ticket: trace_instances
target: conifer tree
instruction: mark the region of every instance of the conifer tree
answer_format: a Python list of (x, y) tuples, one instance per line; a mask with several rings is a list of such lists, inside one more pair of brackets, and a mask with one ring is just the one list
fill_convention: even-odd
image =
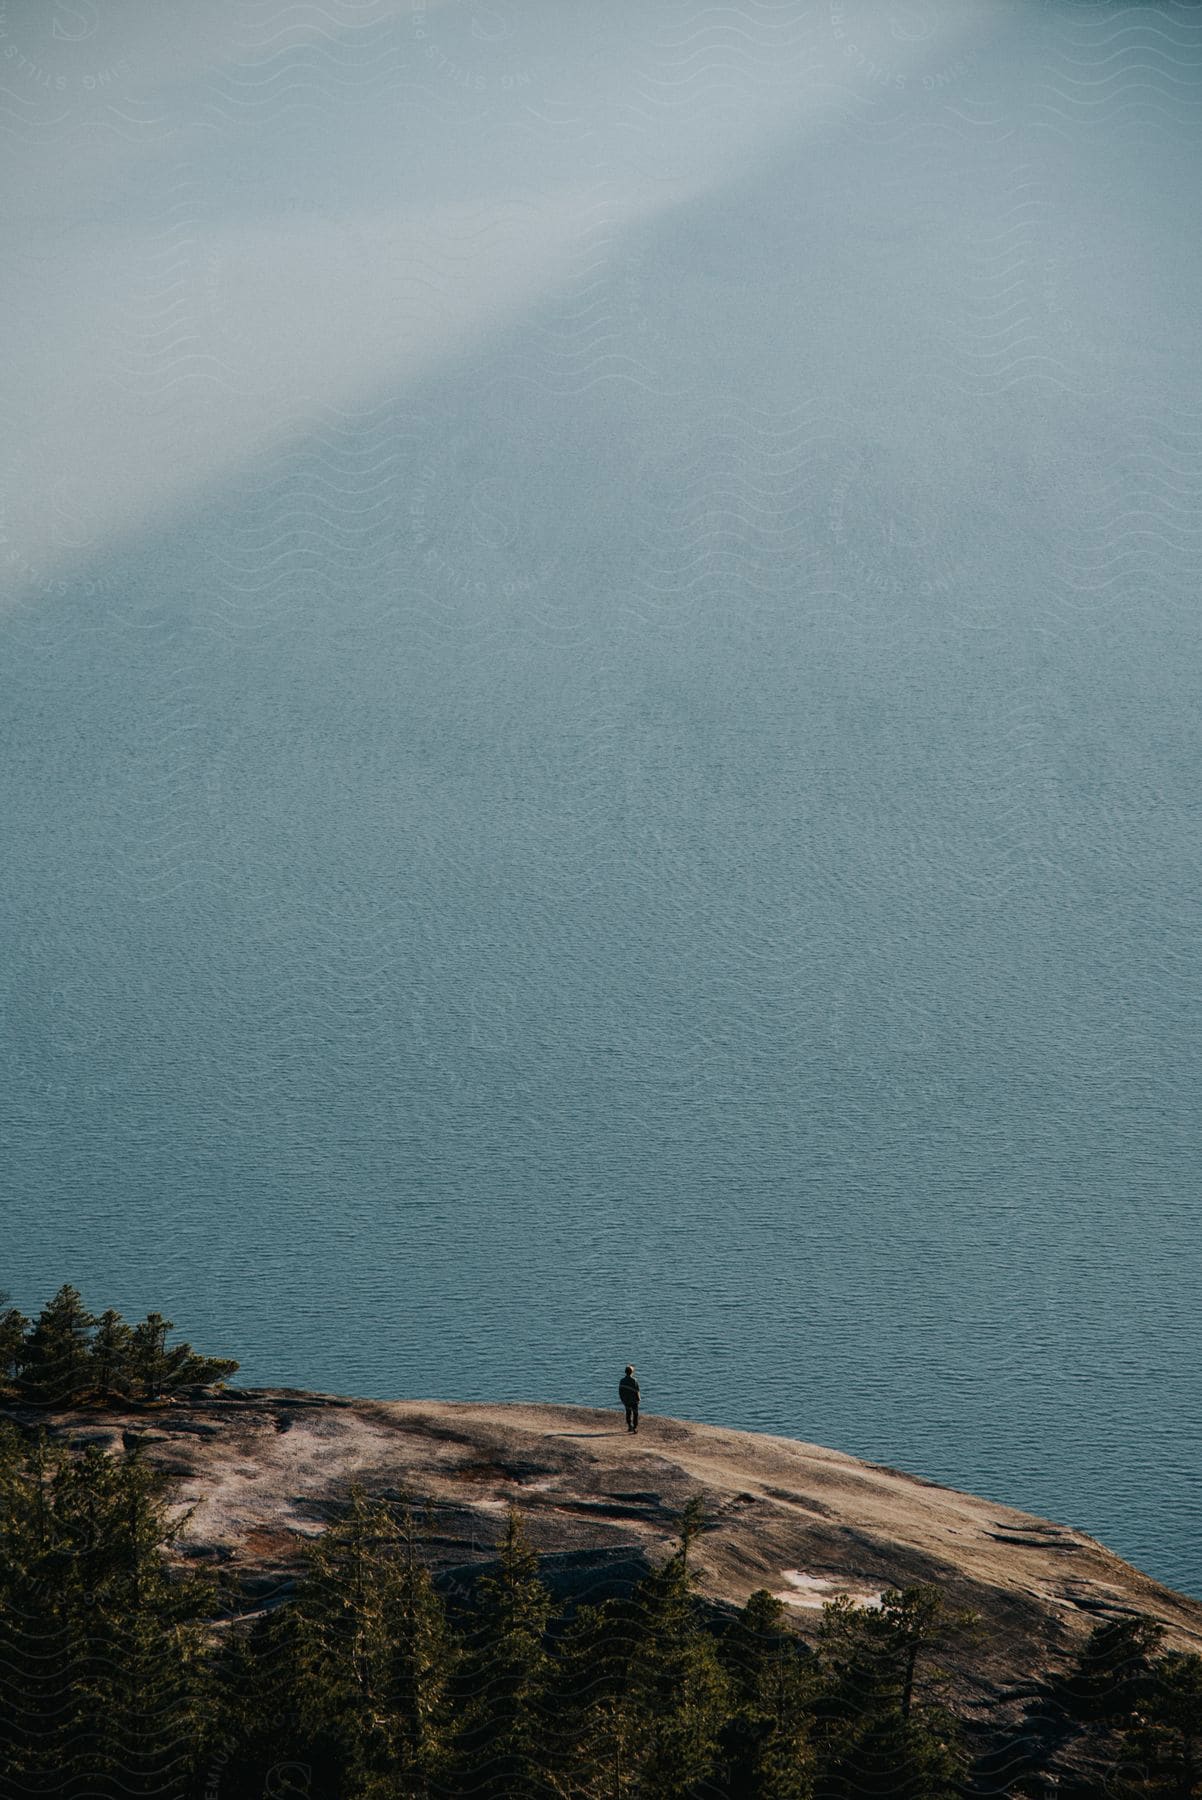
[(634, 1745), (635, 1724), (628, 1701), (626, 1672), (640, 1638), (641, 1608), (630, 1599), (610, 1598), (598, 1604), (581, 1606), (560, 1642), (551, 1712), (557, 1724), (555, 1769), (564, 1791), (577, 1800), (630, 1800), (641, 1788), (641, 1772)]
[(106, 1400), (129, 1391), (132, 1379), (130, 1364), (133, 1336), (132, 1329), (114, 1309), (108, 1309), (99, 1318), (92, 1341), (90, 1359), (92, 1385), (100, 1398)]
[[(820, 1750), (815, 1788), (822, 1800), (849, 1800), (852, 1795), (898, 1795), (910, 1800), (937, 1800), (957, 1792), (967, 1765), (956, 1720), (916, 1690), (920, 1661), (956, 1633), (973, 1627), (973, 1615), (947, 1608), (937, 1590), (925, 1583), (884, 1593), (877, 1608), (859, 1608), (844, 1597), (826, 1605), (818, 1642), (822, 1686), (815, 1708)], [(928, 1688), (941, 1679), (938, 1670), (924, 1670)]]
[(16, 1307), (9, 1304), (10, 1296), (0, 1291), (0, 1395), (15, 1395), (18, 1375), (21, 1363), (26, 1335), (30, 1322)]
[(1164, 1638), (1164, 1627), (1146, 1616), (1133, 1614), (1128, 1617), (1105, 1620), (1092, 1631), (1074, 1667), (1056, 1688), (1056, 1697), (1070, 1717), (1083, 1721), (1116, 1725), (1128, 1719), (1150, 1686), (1153, 1656)]
[(90, 1335), (96, 1320), (85, 1308), (77, 1288), (65, 1283), (45, 1306), (24, 1341), (20, 1354), (19, 1391), (23, 1399), (45, 1408), (72, 1404), (86, 1391), (89, 1383)]
[(240, 1365), (237, 1359), (204, 1355), (193, 1350), (189, 1344), (181, 1347), (185, 1354), (179, 1360), (172, 1378), (173, 1386), (206, 1386), (223, 1383), (239, 1370)]
[(155, 1795), (170, 1800), (186, 1795), (210, 1721), (200, 1622), (212, 1609), (212, 1592), (196, 1577), (169, 1576), (163, 1553), (179, 1526), (167, 1517), (163, 1480), (135, 1454), (113, 1459), (94, 1446), (79, 1454), (48, 1446), (44, 1438), (28, 1446), (9, 1438), (0, 1449), (0, 1537), (7, 1553), (0, 1561), (0, 1793), (85, 1794), (97, 1800), (116, 1800), (117, 1795)]
[(314, 1543), (307, 1555), (306, 1578), (294, 1604), (296, 1691), (301, 1719), (319, 1767), (328, 1769), (333, 1792), (357, 1800), (380, 1793), (397, 1748), (398, 1733), (390, 1704), (392, 1648), (387, 1611), (387, 1554), (396, 1544), (395, 1525), (388, 1511), (357, 1486), (352, 1489), (347, 1512)]
[(468, 1715), (459, 1762), (466, 1793), (503, 1800), (539, 1800), (554, 1793), (548, 1776), (552, 1753), (548, 1739), (552, 1667), (545, 1640), (551, 1611), (551, 1596), (540, 1578), (538, 1555), (528, 1543), (519, 1511), (510, 1509), (496, 1565), (480, 1578), (476, 1587), (474, 1632), (464, 1673)]
[(633, 1792), (657, 1795), (660, 1800), (684, 1800), (713, 1777), (719, 1759), (719, 1735), (727, 1713), (729, 1689), (712, 1637), (702, 1620), (694, 1598), (690, 1551), (704, 1521), (701, 1501), (693, 1500), (684, 1511), (677, 1550), (668, 1563), (640, 1583), (635, 1595), (639, 1631), (626, 1672), (626, 1692), (616, 1720), (624, 1741), (627, 1767), (637, 1773)]
[(812, 1790), (814, 1757), (811, 1742), (811, 1712), (812, 1684), (807, 1665), (812, 1659), (784, 1623), (784, 1606), (765, 1589), (752, 1594), (735, 1624), (721, 1644), (721, 1657), (732, 1681), (732, 1711), (722, 1734), (730, 1793), (752, 1800), (805, 1800)]
[(168, 1569), (163, 1553), (184, 1523), (167, 1518), (163, 1478), (135, 1450), (118, 1462), (93, 1447), (67, 1465), (71, 1509), (80, 1519), (79, 1581), (86, 1584), (84, 1605), (102, 1618), (90, 1685), (85, 1687), (98, 1723), (95, 1736), (99, 1766), (109, 1769), (114, 1787), (123, 1795), (185, 1793), (210, 1731), (213, 1700), (206, 1643), (199, 1622), (213, 1613), (217, 1601), (210, 1583), (194, 1575), (180, 1577)]
[(231, 1359), (207, 1357), (197, 1354), (188, 1343), (167, 1344), (168, 1334), (175, 1329), (174, 1323), (155, 1310), (134, 1327), (126, 1360), (132, 1380), (141, 1385), (143, 1399), (154, 1400), (176, 1387), (224, 1380), (237, 1371), (239, 1364)]
[[(214, 1659), (213, 1680), (215, 1719), (213, 1742), (218, 1747), (221, 1800), (260, 1800), (276, 1784), (270, 1773), (283, 1762), (297, 1763), (319, 1777), (331, 1798), (340, 1792), (333, 1773), (313, 1770), (311, 1738), (312, 1725), (302, 1718), (296, 1622), (300, 1606), (295, 1602), (270, 1608), (246, 1625), (239, 1624), (223, 1634)], [(305, 1598), (303, 1586), (297, 1600)]]
[[(968, 1610), (950, 1610), (937, 1587), (930, 1584), (917, 1584), (902, 1590), (890, 1590), (882, 1595), (879, 1610), (872, 1619), (871, 1627), (879, 1629), (901, 1671), (900, 1713), (904, 1721), (912, 1717), (919, 1660), (945, 1645), (952, 1635), (974, 1628), (977, 1617)], [(939, 1673), (927, 1668), (927, 1681), (942, 1679)]]
[(952, 1717), (925, 1709), (904, 1719), (898, 1709), (882, 1712), (871, 1712), (849, 1729), (840, 1744), (838, 1757), (818, 1770), (814, 1790), (820, 1800), (958, 1800), (963, 1793), (968, 1763)]
[(419, 1558), (415, 1531), (407, 1510), (398, 1522), (387, 1502), (371, 1499), (357, 1486), (344, 1515), (309, 1550), (307, 1575), (294, 1604), (290, 1643), (274, 1644), (288, 1672), (283, 1685), (293, 1690), (309, 1753), (326, 1787), (346, 1800), (425, 1799), (449, 1758), (451, 1733), (449, 1694), (456, 1652), (443, 1607)]
[(398, 1560), (394, 1606), (395, 1653), (393, 1678), (401, 1741), (399, 1772), (415, 1800), (425, 1800), (449, 1765), (453, 1749), (452, 1684), (460, 1653), (428, 1568), (423, 1564), (412, 1508), (405, 1502), (400, 1517), (401, 1554)]
[(175, 1325), (156, 1310), (133, 1327), (129, 1358), (130, 1374), (142, 1385), (142, 1397), (149, 1400), (159, 1398), (168, 1380), (170, 1369), (167, 1335)]
[(1169, 1652), (1155, 1660), (1147, 1693), (1137, 1705), (1128, 1742), (1137, 1755), (1148, 1791), (1167, 1800), (1198, 1800), (1202, 1793), (1202, 1657), (1196, 1653)]

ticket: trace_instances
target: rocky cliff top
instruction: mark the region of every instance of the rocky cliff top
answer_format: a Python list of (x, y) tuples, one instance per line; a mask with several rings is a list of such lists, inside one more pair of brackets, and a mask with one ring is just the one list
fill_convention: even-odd
[(637, 1436), (627, 1433), (620, 1413), (571, 1406), (362, 1400), (282, 1389), (233, 1390), (182, 1397), (167, 1405), (55, 1414), (53, 1432), (77, 1442), (143, 1443), (152, 1459), (178, 1479), (177, 1501), (191, 1510), (178, 1546), (191, 1560), (223, 1564), (239, 1583), (250, 1609), (288, 1593), (309, 1538), (337, 1511), (351, 1482), (428, 1507), (428, 1540), (436, 1567), (465, 1574), (491, 1558), (510, 1503), (520, 1507), (551, 1586), (589, 1598), (620, 1588), (670, 1552), (682, 1507), (696, 1494), (704, 1499), (708, 1523), (693, 1553), (703, 1596), (719, 1604), (740, 1604), (758, 1587), (784, 1599), (803, 1636), (812, 1637), (824, 1601), (842, 1592), (869, 1605), (888, 1587), (935, 1581), (953, 1604), (977, 1610), (984, 1629), (959, 1656), (949, 1654), (953, 1702), (970, 1715), (1001, 1706), (1017, 1731), (1035, 1680), (1062, 1665), (1101, 1619), (1133, 1611), (1148, 1613), (1167, 1626), (1166, 1646), (1202, 1651), (1202, 1604), (1164, 1588), (1078, 1530), (810, 1443), (658, 1417), (646, 1417)]

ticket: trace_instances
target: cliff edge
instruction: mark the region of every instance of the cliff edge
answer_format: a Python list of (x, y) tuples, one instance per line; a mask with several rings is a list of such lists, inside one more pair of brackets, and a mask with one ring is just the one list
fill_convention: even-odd
[[(1030, 1709), (1039, 1682), (1066, 1665), (1099, 1620), (1136, 1611), (1163, 1622), (1167, 1647), (1202, 1651), (1202, 1604), (1157, 1584), (1081, 1531), (810, 1443), (651, 1416), (634, 1437), (619, 1413), (572, 1406), (362, 1400), (282, 1389), (237, 1389), (178, 1398), (168, 1405), (68, 1410), (45, 1421), (56, 1437), (114, 1447), (141, 1442), (152, 1459), (177, 1479), (177, 1502), (191, 1511), (178, 1542), (181, 1556), (226, 1568), (251, 1611), (285, 1598), (302, 1562), (304, 1545), (337, 1511), (353, 1480), (372, 1493), (406, 1497), (427, 1510), (427, 1540), (436, 1569), (465, 1581), (492, 1556), (509, 1504), (519, 1506), (551, 1587), (591, 1599), (622, 1589), (670, 1552), (683, 1505), (700, 1494), (708, 1520), (693, 1553), (702, 1596), (718, 1606), (741, 1605), (754, 1589), (767, 1588), (782, 1598), (803, 1637), (812, 1638), (824, 1601), (842, 1592), (869, 1606), (885, 1588), (935, 1581), (952, 1604), (977, 1611), (982, 1630), (958, 1657), (949, 1652), (950, 1700), (971, 1723), (975, 1715), (993, 1739), (1037, 1731)], [(32, 1425), (35, 1414), (9, 1407), (10, 1418)]]

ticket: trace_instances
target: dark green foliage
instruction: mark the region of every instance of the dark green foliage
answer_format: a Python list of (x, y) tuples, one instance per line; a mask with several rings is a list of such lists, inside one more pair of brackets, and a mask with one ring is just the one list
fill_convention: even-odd
[(457, 1658), (443, 1605), (419, 1556), (412, 1518), (355, 1488), (346, 1515), (324, 1533), (309, 1551), (307, 1578), (273, 1642), (262, 1641), (274, 1654), (278, 1686), (289, 1687), (304, 1761), (320, 1772), (322, 1789), (354, 1800), (381, 1800), (391, 1795), (426, 1796), (446, 1766), (450, 1749), (450, 1686)]
[[(1141, 1658), (1138, 1676), (1123, 1683), (1123, 1709), (1112, 1708), (1109, 1717), (1112, 1766), (1106, 1788), (1118, 1800), (1198, 1800), (1202, 1793), (1202, 1656), (1170, 1651), (1152, 1661)], [(1160, 1642), (1156, 1633), (1141, 1633), (1136, 1642), (1147, 1644)]]
[(627, 1671), (639, 1640), (642, 1612), (634, 1600), (612, 1600), (582, 1608), (560, 1641), (553, 1706), (557, 1726), (558, 1766), (562, 1791), (583, 1800), (604, 1796), (606, 1800), (622, 1800), (639, 1792), (639, 1773), (633, 1749), (635, 1722), (628, 1700)]
[[(346, 1514), (313, 1545), (307, 1576), (293, 1602), (221, 1652), (226, 1727), (239, 1771), (225, 1784), (229, 1800), (261, 1794), (270, 1771), (288, 1760), (329, 1800), (384, 1800), (384, 1796), (476, 1796), (486, 1800), (676, 1800), (731, 1792), (778, 1800), (804, 1800), (809, 1788), (785, 1773), (787, 1734), (760, 1720), (768, 1748), (755, 1764), (755, 1787), (723, 1785), (722, 1734), (733, 1689), (721, 1667), (715, 1640), (692, 1596), (688, 1551), (698, 1523), (686, 1518), (677, 1553), (627, 1600), (581, 1609), (570, 1626), (555, 1632), (551, 1598), (518, 1514), (511, 1511), (495, 1562), (477, 1580), (454, 1632), (422, 1564), (411, 1515), (356, 1491)], [(780, 1633), (773, 1632), (773, 1649), (750, 1676), (748, 1693), (770, 1706)], [(264, 1729), (262, 1721), (282, 1711), (285, 1724)], [(788, 1647), (788, 1667), (801, 1659)]]
[(1155, 1663), (1152, 1682), (1136, 1708), (1132, 1733), (1133, 1745), (1152, 1784), (1151, 1792), (1181, 1800), (1195, 1800), (1202, 1795), (1202, 1656), (1192, 1653), (1168, 1652)]
[(0, 1395), (14, 1395), (26, 1334), (31, 1323), (17, 1308), (8, 1304), (9, 1296), (0, 1292)]
[(667, 1564), (643, 1580), (635, 1598), (643, 1611), (639, 1637), (628, 1671), (628, 1702), (635, 1729), (634, 1739), (644, 1792), (663, 1795), (663, 1800), (684, 1800), (717, 1773), (720, 1730), (726, 1717), (728, 1688), (712, 1634), (706, 1629), (694, 1595), (688, 1552), (703, 1522), (699, 1504), (691, 1503), (682, 1521), (679, 1548)]
[(132, 1381), (131, 1360), (133, 1332), (116, 1311), (109, 1309), (98, 1319), (91, 1347), (90, 1368), (91, 1381), (95, 1391), (102, 1401), (127, 1392)]
[(904, 1718), (897, 1709), (870, 1713), (861, 1721), (853, 1721), (839, 1743), (838, 1754), (823, 1765), (816, 1791), (825, 1800), (952, 1800), (962, 1792), (968, 1759), (958, 1744), (955, 1722), (948, 1716), (926, 1711)]
[(849, 1800), (856, 1795), (897, 1795), (909, 1800), (937, 1800), (957, 1792), (968, 1767), (956, 1721), (919, 1690), (938, 1681), (940, 1672), (929, 1667), (929, 1654), (972, 1625), (972, 1615), (950, 1611), (935, 1588), (924, 1584), (883, 1593), (879, 1608), (861, 1609), (842, 1599), (825, 1607), (818, 1654), (821, 1683), (815, 1718), (819, 1743), (816, 1789), (822, 1800)]
[(525, 1800), (553, 1793), (546, 1774), (552, 1668), (547, 1639), (552, 1600), (538, 1573), (538, 1556), (528, 1543), (518, 1511), (510, 1509), (497, 1565), (477, 1583), (475, 1628), (464, 1672), (467, 1703), (460, 1767), (466, 1792), (506, 1800)]
[(97, 1320), (84, 1306), (78, 1290), (65, 1283), (32, 1325), (13, 1307), (0, 1314), (0, 1391), (47, 1410), (96, 1398), (102, 1402), (131, 1397), (154, 1401), (178, 1388), (224, 1382), (240, 1367), (233, 1359), (207, 1357), (195, 1352), (189, 1344), (167, 1342), (174, 1324), (155, 1311), (133, 1329), (111, 1308)]
[(0, 1767), (0, 1792), (113, 1799), (120, 1795), (186, 1796), (212, 1726), (211, 1705), (200, 1622), (212, 1609), (212, 1592), (198, 1579), (170, 1577), (164, 1555), (173, 1535), (160, 1478), (136, 1454), (114, 1459), (95, 1447), (73, 1456), (40, 1440), (26, 1444), (10, 1432), (0, 1444)]
[(732, 1682), (732, 1706), (722, 1735), (729, 1794), (749, 1800), (806, 1800), (813, 1788), (812, 1709), (815, 1687), (813, 1661), (784, 1623), (784, 1605), (765, 1589), (752, 1594), (734, 1626), (721, 1641), (721, 1657)]
[(1058, 1687), (1056, 1697), (1070, 1717), (1083, 1722), (1096, 1721), (1113, 1724), (1129, 1718), (1149, 1687), (1153, 1655), (1163, 1639), (1164, 1628), (1148, 1618), (1133, 1615), (1101, 1623), (1091, 1634), (1073, 1670)]
[(684, 1800), (684, 1796), (720, 1794), (721, 1740), (731, 1689), (718, 1657), (717, 1646), (693, 1595), (689, 1551), (702, 1522), (697, 1504), (686, 1509), (676, 1554), (639, 1584), (629, 1599), (583, 1608), (559, 1647), (555, 1714), (561, 1725), (551, 1766), (556, 1784), (551, 1791), (583, 1800)]
[(1202, 1655), (1160, 1651), (1166, 1634), (1162, 1624), (1144, 1615), (1130, 1614), (1106, 1620), (1093, 1630), (1070, 1671), (1049, 1684), (1042, 1698), (1052, 1717), (1059, 1719), (1062, 1745), (1102, 1773), (1093, 1787), (1061, 1790), (1091, 1800), (1096, 1791), (1100, 1800), (1202, 1800)]
[(206, 1384), (225, 1379), (236, 1371), (239, 1365), (236, 1361), (201, 1356), (187, 1343), (168, 1344), (167, 1339), (175, 1324), (157, 1312), (152, 1312), (133, 1328), (128, 1350), (127, 1362), (130, 1384), (144, 1399), (153, 1400), (174, 1389), (183, 1386)]
[[(949, 1609), (938, 1590), (929, 1584), (918, 1584), (902, 1590), (886, 1590), (878, 1607), (859, 1608), (843, 1597), (825, 1607), (820, 1637), (820, 1655), (832, 1704), (856, 1714), (895, 1710), (906, 1720), (913, 1711), (919, 1666), (954, 1636), (973, 1628), (974, 1614)], [(939, 1672), (927, 1665), (923, 1671), (928, 1686), (939, 1679)]]
[(412, 1510), (406, 1505), (400, 1518), (401, 1550), (397, 1575), (394, 1622), (397, 1647), (394, 1670), (394, 1682), (401, 1734), (401, 1767), (408, 1772), (411, 1792), (422, 1800), (449, 1766), (454, 1737), (451, 1702), (452, 1686), (461, 1651), (448, 1623), (446, 1608), (421, 1557), (420, 1545)]
[(96, 1320), (85, 1308), (78, 1290), (65, 1283), (41, 1311), (18, 1353), (18, 1387), (22, 1398), (33, 1404), (48, 1407), (68, 1405), (78, 1400), (89, 1387), (91, 1330)]

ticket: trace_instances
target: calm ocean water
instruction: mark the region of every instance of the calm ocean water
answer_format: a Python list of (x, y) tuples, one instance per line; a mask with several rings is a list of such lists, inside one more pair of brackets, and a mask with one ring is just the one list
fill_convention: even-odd
[(546, 6), (329, 4), (256, 9), (171, 36), (117, 7), (104, 44), (46, 38), (21, 54), (70, 78), (51, 93), (22, 77), (9, 176), (24, 221), (2, 395), (12, 432), (0, 482), (0, 934), (1, 1280), (28, 1309), (70, 1278), (96, 1307), (164, 1308), (199, 1346), (240, 1356), (244, 1379), (369, 1394), (613, 1402), (622, 1363), (637, 1363), (648, 1410), (797, 1435), (990, 1495), (1088, 1530), (1155, 1575), (1201, 1597), (1202, 938), (1202, 621), (1201, 18), (1193, 5), (619, 5), (587, 27)]

